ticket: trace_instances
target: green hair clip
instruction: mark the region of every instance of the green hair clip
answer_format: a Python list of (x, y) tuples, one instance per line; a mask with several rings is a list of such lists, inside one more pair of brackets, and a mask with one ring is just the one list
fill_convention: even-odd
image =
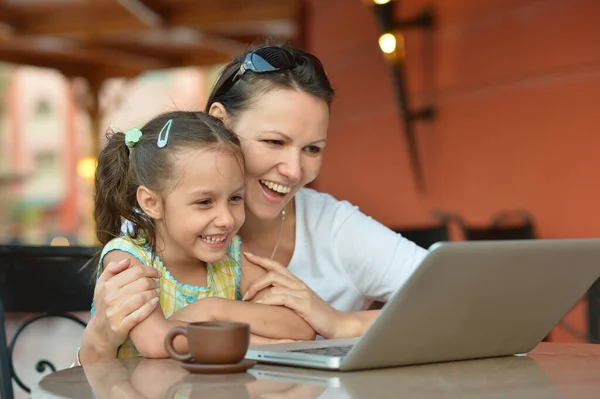
[(137, 128), (132, 128), (127, 131), (125, 135), (125, 142), (127, 146), (128, 147), (132, 149), (142, 136), (142, 131)]

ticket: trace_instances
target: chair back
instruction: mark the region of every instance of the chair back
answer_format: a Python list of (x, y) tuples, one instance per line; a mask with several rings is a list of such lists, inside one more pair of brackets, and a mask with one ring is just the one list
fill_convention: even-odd
[(13, 399), (14, 397), (11, 374), (12, 369), (8, 351), (4, 322), (4, 308), (1, 298), (0, 300), (0, 398)]
[(438, 242), (449, 241), (449, 236), (448, 225), (444, 223), (436, 225), (406, 228), (394, 228), (393, 230), (409, 240), (426, 249)]
[(454, 217), (462, 231), (465, 240), (508, 240), (531, 239), (536, 239), (534, 224), (532, 218), (526, 211), (503, 211), (496, 214), (492, 219), (489, 225), (485, 226), (472, 226), (468, 225), (458, 216)]
[[(30, 246), (10, 245), (0, 245), (0, 301), (3, 305), (3, 313), (33, 313), (33, 316), (28, 318), (18, 326), (6, 350), (10, 372), (8, 385), (12, 387), (10, 376), (25, 392), (30, 392), (30, 388), (17, 375), (13, 358), (15, 344), (23, 331), (30, 325), (42, 319), (53, 317), (68, 319), (84, 327), (86, 323), (70, 312), (88, 312), (92, 303), (94, 286), (93, 266), (82, 267), (97, 254), (99, 248), (89, 247)], [(54, 372), (57, 368), (47, 360), (39, 360), (34, 367), (41, 373), (48, 367)], [(2, 334), (5, 335), (6, 327), (2, 317)], [(3, 375), (2, 386), (7, 385)], [(4, 362), (2, 369), (4, 374)]]

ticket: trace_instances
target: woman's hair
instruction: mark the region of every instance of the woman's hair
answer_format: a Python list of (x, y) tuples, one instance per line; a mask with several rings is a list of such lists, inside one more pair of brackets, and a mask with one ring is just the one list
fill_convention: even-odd
[[(239, 112), (248, 108), (254, 99), (274, 89), (290, 89), (304, 92), (312, 95), (326, 102), (329, 107), (334, 99), (334, 91), (319, 59), (313, 55), (278, 43), (265, 42), (252, 46), (244, 53), (234, 57), (221, 71), (207, 101), (206, 112), (210, 110), (211, 105), (217, 102), (222, 104), (230, 116), (235, 119)], [(248, 54), (265, 47), (276, 47), (284, 50), (293, 56), (293, 67), (286, 69), (264, 73), (254, 73), (248, 70), (232, 85), (230, 80), (236, 75)], [(279, 56), (275, 54), (269, 54), (269, 50), (265, 49), (263, 54), (266, 58)]]
[[(159, 115), (147, 123), (139, 130), (133, 129), (126, 134), (121, 132), (112, 132), (107, 135), (108, 142), (99, 155), (95, 179), (94, 215), (98, 240), (104, 246), (112, 239), (120, 235), (123, 222), (128, 221), (128, 235), (134, 239), (143, 238), (152, 249), (152, 253), (156, 253), (156, 232), (153, 220), (143, 213), (137, 202), (137, 188), (143, 186), (163, 194), (172, 189), (175, 184), (180, 168), (176, 167), (174, 154), (184, 150), (222, 149), (230, 152), (241, 158), (242, 154), (238, 137), (223, 125), (220, 120), (202, 112), (175, 111)], [(166, 147), (158, 147), (159, 138), (166, 142)], [(130, 145), (126, 144), (126, 135)]]

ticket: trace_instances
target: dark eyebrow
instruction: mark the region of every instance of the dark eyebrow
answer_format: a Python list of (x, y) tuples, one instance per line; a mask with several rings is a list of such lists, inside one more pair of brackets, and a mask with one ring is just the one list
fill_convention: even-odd
[[(277, 130), (264, 130), (263, 133), (272, 133), (277, 134), (283, 137), (289, 141), (293, 141), (293, 139), (289, 136), (282, 132)], [(321, 139), (308, 144), (310, 145), (322, 142), (326, 142), (326, 139)]]
[(214, 196), (215, 193), (212, 191), (208, 189), (199, 189), (191, 192), (190, 194), (194, 196), (206, 196), (210, 197)]

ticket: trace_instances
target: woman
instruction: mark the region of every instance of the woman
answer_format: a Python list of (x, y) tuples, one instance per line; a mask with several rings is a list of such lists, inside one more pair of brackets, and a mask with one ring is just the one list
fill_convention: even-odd
[[(263, 46), (236, 57), (222, 71), (208, 100), (206, 111), (220, 119), (240, 137), (246, 165), (246, 220), (239, 233), (246, 256), (242, 258), (242, 265), (248, 261), (264, 267), (270, 272), (247, 287), (242, 287), (246, 300), (253, 298), (259, 290), (266, 289), (262, 295), (263, 302), (287, 306), (295, 310), (321, 335), (327, 338), (360, 335), (376, 315), (378, 311), (363, 311), (374, 301), (385, 301), (402, 284), (424, 257), (426, 251), (360, 212), (356, 206), (304, 187), (316, 178), (320, 169), (327, 137), (330, 107), (334, 92), (319, 60), (314, 56), (282, 46)], [(112, 334), (111, 343), (119, 340), (134, 318), (130, 318), (126, 324), (115, 323), (119, 328), (105, 329), (109, 323), (94, 321), (86, 330), (81, 349), (84, 362), (93, 360), (91, 346), (100, 344), (97, 338)], [(106, 286), (119, 276), (108, 276), (99, 289), (126, 301), (136, 295), (131, 288), (121, 282)], [(114, 302), (104, 304), (106, 315), (124, 314)], [(183, 309), (191, 315), (198, 302)], [(135, 320), (146, 312), (138, 311)]]

